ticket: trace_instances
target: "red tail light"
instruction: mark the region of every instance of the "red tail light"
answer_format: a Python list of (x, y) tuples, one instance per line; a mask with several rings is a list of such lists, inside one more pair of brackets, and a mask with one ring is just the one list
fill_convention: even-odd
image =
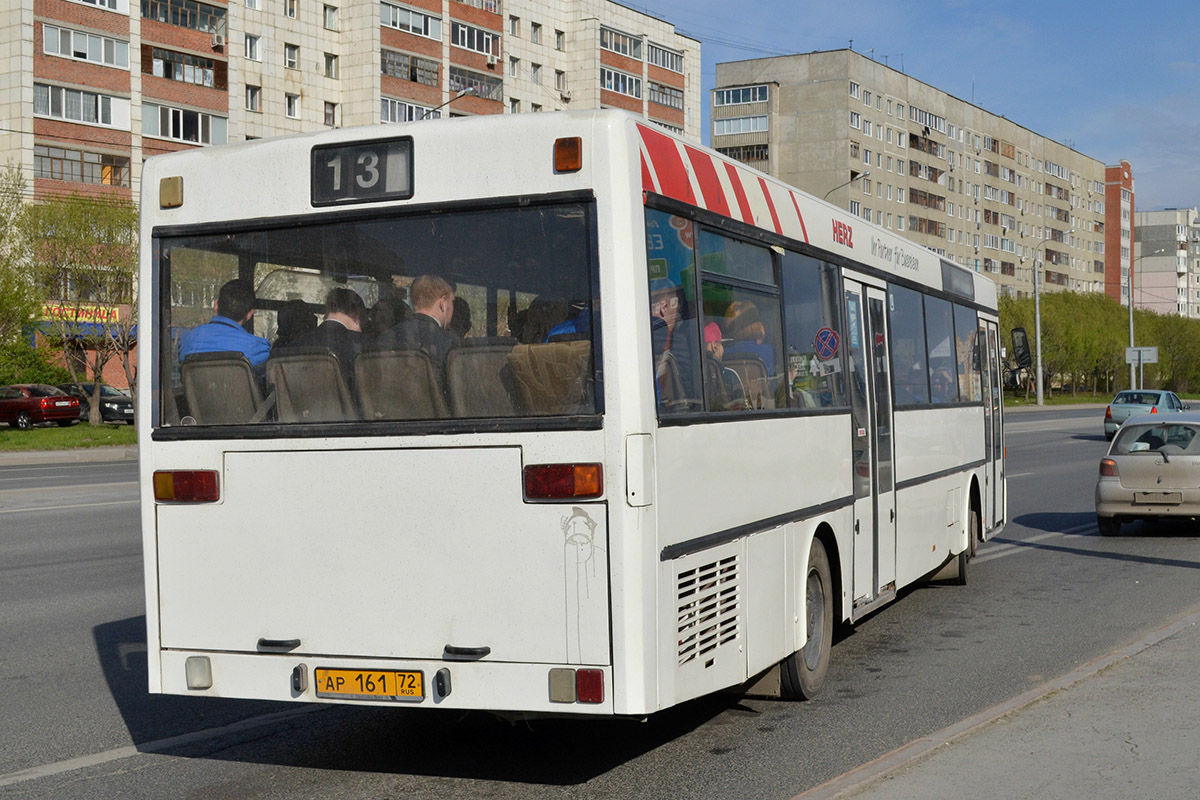
[(1149, 413), (1152, 414), (1157, 414), (1157, 407), (1152, 407)]
[(578, 703), (603, 703), (604, 689), (603, 671), (598, 669), (579, 669), (576, 674), (576, 691)]
[(1100, 461), (1099, 470), (1100, 477), (1119, 477), (1119, 471), (1116, 463), (1113, 459), (1105, 458)]
[(1109, 419), (1112, 417), (1111, 406), (1107, 406), (1106, 408), (1105, 419)]
[(599, 498), (603, 492), (601, 464), (555, 464), (529, 465), (525, 467), (523, 472), (525, 497), (529, 500), (569, 500)]
[(214, 502), (219, 500), (219, 488), (216, 470), (177, 470), (175, 471), (156, 471), (153, 476), (155, 499), (161, 502)]

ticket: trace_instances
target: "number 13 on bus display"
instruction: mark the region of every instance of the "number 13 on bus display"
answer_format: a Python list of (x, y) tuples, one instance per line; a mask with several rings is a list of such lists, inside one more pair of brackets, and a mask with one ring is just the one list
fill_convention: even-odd
[(411, 137), (401, 139), (341, 144), (313, 148), (311, 164), (311, 199), (314, 206), (406, 199), (413, 195), (412, 175), (413, 154)]

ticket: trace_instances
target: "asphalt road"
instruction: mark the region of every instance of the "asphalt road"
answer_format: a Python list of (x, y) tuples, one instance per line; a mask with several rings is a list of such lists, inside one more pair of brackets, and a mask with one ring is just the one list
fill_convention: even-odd
[(254, 798), (789, 798), (913, 740), (982, 711), (1129, 642), (1195, 605), (1200, 597), (1200, 540), (1189, 526), (1129, 525), (1117, 539), (1098, 536), (1091, 503), (1097, 462), (1105, 447), (1099, 409), (1012, 412), (1007, 425), (1010, 524), (971, 564), (968, 587), (926, 586), (914, 589), (843, 636), (833, 650), (832, 676), (819, 700), (799, 704), (722, 695), (673, 709), (642, 722), (543, 721), (513, 725), (482, 714), (459, 715), (389, 708), (319, 707), (146, 695), (140, 548), (133, 463), (0, 468), (0, 730), (6, 733), (0, 753), (0, 797), (110, 798), (153, 797)]

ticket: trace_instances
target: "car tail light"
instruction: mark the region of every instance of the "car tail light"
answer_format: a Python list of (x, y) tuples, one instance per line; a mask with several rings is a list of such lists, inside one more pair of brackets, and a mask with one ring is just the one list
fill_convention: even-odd
[(526, 466), (523, 471), (525, 499), (530, 500), (569, 500), (599, 498), (603, 492), (602, 472), (600, 463), (588, 463), (586, 464), (547, 464)]
[(155, 499), (161, 502), (214, 502), (219, 500), (219, 490), (217, 472), (210, 470), (178, 470), (174, 471), (156, 471), (153, 476)]
[(1157, 414), (1157, 407), (1152, 407), (1149, 413), (1152, 414)]
[(1112, 415), (1111, 409), (1111, 405), (1106, 407), (1105, 419), (1111, 419)]
[(1114, 459), (1106, 458), (1100, 460), (1099, 471), (1100, 476), (1105, 477), (1119, 477), (1119, 470)]

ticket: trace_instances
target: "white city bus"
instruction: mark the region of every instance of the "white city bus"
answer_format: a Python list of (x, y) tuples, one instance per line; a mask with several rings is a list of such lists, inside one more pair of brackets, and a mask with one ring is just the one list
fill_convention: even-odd
[[(936, 572), (964, 578), (968, 557), (1006, 520), (996, 298), (994, 283), (902, 238), (621, 111), (481, 117), (348, 129), (187, 151), (146, 161), (142, 197), (140, 445), (150, 684), (152, 692), (310, 702), (386, 703), (518, 713), (639, 716), (752, 680), (787, 697), (811, 697), (825, 677), (834, 624), (855, 621)], [(243, 328), (275, 343), (266, 362), (231, 349), (180, 356), (180, 338), (211, 318), (220, 287), (235, 278), (254, 286), (254, 308)], [(332, 289), (351, 289), (369, 311), (352, 355), (282, 342), (283, 317), (321, 318)], [(459, 339), (448, 353), (397, 344), (386, 332), (413, 320), (411, 287), (422, 275), (443, 278), (460, 299), (449, 325)]]

